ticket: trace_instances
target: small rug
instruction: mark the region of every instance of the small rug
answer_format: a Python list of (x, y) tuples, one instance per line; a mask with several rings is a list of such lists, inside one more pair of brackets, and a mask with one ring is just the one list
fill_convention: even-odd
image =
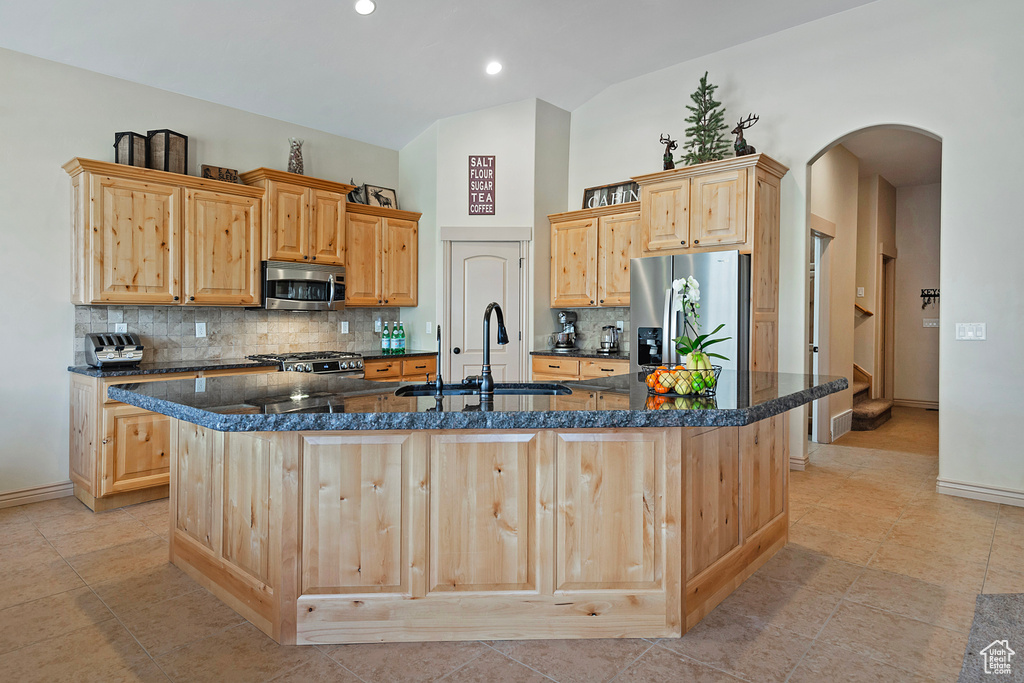
[(977, 597), (975, 614), (958, 683), (1024, 683), (1024, 594), (982, 594)]

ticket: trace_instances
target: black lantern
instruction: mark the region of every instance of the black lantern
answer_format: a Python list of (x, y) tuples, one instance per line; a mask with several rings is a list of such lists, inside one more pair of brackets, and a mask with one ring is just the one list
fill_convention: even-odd
[(115, 133), (115, 163), (141, 167), (145, 167), (147, 162), (147, 137), (140, 134), (128, 131)]
[(187, 153), (188, 137), (167, 129), (159, 129), (147, 131), (148, 142), (147, 163), (148, 168), (187, 175)]

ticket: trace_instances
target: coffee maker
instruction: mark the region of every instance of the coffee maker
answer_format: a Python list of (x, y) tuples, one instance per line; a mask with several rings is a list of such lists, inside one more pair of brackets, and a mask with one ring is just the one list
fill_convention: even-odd
[(618, 354), (620, 350), (619, 343), (620, 331), (616, 325), (607, 325), (602, 328), (600, 347), (596, 352), (603, 354)]
[(579, 316), (575, 312), (563, 310), (558, 313), (558, 322), (563, 325), (563, 330), (553, 335), (554, 339), (553, 352), (566, 353), (576, 350), (577, 334), (575, 328), (575, 324)]

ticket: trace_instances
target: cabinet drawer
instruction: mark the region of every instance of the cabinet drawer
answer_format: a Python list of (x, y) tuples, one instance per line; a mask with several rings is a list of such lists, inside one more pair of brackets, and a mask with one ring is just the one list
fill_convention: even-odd
[(561, 358), (538, 356), (532, 359), (532, 369), (534, 374), (555, 375), (563, 379), (575, 379), (579, 377), (580, 369), (580, 361), (576, 359)]
[(416, 359), (402, 360), (402, 373), (403, 377), (411, 381), (422, 381), (428, 375), (432, 376), (436, 374), (436, 358), (432, 357), (424, 357)]
[(591, 379), (602, 377), (627, 374), (629, 370), (629, 366), (628, 361), (620, 360), (587, 360), (581, 362), (581, 379)]
[(384, 379), (389, 380), (399, 380), (402, 374), (401, 361), (396, 360), (394, 361), (374, 361), (366, 362), (364, 367), (365, 379), (372, 380)]

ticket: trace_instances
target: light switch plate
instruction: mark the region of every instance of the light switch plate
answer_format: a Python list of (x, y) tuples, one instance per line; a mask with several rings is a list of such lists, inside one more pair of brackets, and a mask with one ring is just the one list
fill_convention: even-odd
[(374, 320), (374, 330), (376, 333), (380, 333), (382, 329), (382, 325), (380, 317)]
[(206, 329), (206, 322), (197, 322), (195, 332), (197, 338), (204, 338), (207, 336)]
[(127, 334), (127, 323), (117, 323), (114, 327), (114, 334)]
[(342, 321), (341, 324), (341, 333), (344, 334), (348, 334), (349, 332), (349, 325), (348, 321)]
[(425, 325), (425, 332), (428, 336), (429, 335), (433, 332), (433, 326), (431, 322), (427, 321)]
[(940, 319), (932, 318), (923, 318), (923, 328), (939, 328)]
[(857, 287), (856, 294), (857, 298), (863, 298), (865, 295), (865, 288), (863, 287)]
[(195, 381), (195, 392), (200, 393), (205, 392), (206, 384), (206, 377), (197, 377)]
[(987, 339), (987, 323), (956, 323), (956, 340), (973, 341), (982, 341)]

